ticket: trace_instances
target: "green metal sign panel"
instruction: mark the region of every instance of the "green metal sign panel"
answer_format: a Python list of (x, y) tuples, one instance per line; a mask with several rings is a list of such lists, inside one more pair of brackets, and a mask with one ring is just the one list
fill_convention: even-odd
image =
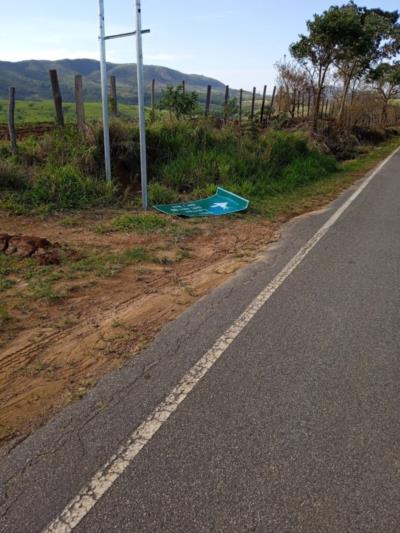
[(189, 217), (194, 217), (217, 216), (234, 213), (246, 210), (250, 204), (248, 200), (218, 186), (216, 194), (208, 198), (185, 203), (153, 205), (155, 209), (169, 215)]

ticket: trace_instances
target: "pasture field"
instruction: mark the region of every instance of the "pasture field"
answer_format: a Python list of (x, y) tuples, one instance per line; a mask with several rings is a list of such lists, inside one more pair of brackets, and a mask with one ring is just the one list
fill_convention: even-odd
[[(53, 122), (55, 117), (53, 100), (27, 101), (18, 99), (16, 103), (15, 118), (17, 126), (27, 124), (36, 124)], [(90, 122), (100, 120), (102, 114), (101, 107), (101, 103), (95, 102), (85, 102), (86, 119)], [(130, 119), (137, 118), (137, 106), (126, 104), (119, 104), (119, 111), (121, 118)], [(66, 102), (63, 104), (65, 123), (76, 123), (75, 104), (71, 102)], [(6, 99), (0, 99), (0, 124), (7, 124), (8, 102)]]

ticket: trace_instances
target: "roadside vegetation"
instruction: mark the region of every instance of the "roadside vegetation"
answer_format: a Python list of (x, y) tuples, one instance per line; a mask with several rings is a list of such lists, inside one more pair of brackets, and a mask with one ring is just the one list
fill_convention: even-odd
[[(243, 131), (232, 126), (219, 129), (210, 121), (200, 120), (196, 122), (164, 119), (148, 126), (148, 144), (151, 203), (167, 203), (180, 198), (204, 196), (213, 193), (217, 185), (221, 185), (247, 196), (256, 203), (259, 199), (292, 190), (324, 177), (337, 169), (334, 157), (313, 145), (305, 132), (263, 131)], [(139, 141), (137, 127), (116, 119), (111, 126), (111, 147), (116, 179), (112, 185), (106, 183), (102, 177), (103, 158), (101, 126), (91, 126), (89, 134), (81, 135), (73, 127), (48, 133), (39, 139), (29, 138), (20, 143), (18, 154), (13, 156), (3, 145), (0, 166), (1, 207), (20, 214), (33, 211), (40, 214), (66, 209), (106, 206), (135, 206), (139, 172)]]

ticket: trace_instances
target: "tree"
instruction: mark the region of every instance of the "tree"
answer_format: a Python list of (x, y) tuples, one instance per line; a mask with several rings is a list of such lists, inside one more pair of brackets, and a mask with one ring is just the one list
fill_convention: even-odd
[(360, 76), (375, 61), (384, 55), (395, 54), (399, 48), (399, 28), (397, 23), (398, 17), (398, 12), (386, 12), (379, 9), (359, 8), (353, 1), (341, 6), (332, 6), (320, 15), (315, 15), (313, 20), (307, 22), (308, 35), (300, 35), (300, 39), (290, 47), (291, 54), (308, 70), (314, 80), (316, 96), (314, 106), (313, 129), (316, 129), (321, 100), (321, 96), (325, 86), (329, 69), (335, 65), (340, 71), (344, 82), (344, 92), (346, 97), (352, 80), (356, 74)]
[(383, 59), (395, 55), (399, 49), (399, 28), (398, 21), (399, 15), (397, 11), (392, 12), (379, 9), (370, 9), (363, 7), (358, 7), (354, 2), (350, 3), (341, 7), (343, 16), (347, 18), (349, 32), (341, 39), (334, 53), (334, 64), (343, 83), (343, 89), (339, 114), (339, 120), (342, 119), (346, 101), (351, 84), (362, 78), (374, 64)]
[(184, 87), (180, 85), (175, 88), (173, 87), (167, 87), (162, 93), (159, 105), (160, 109), (168, 110), (170, 114), (174, 114), (178, 120), (184, 116), (192, 116), (196, 113), (198, 106), (198, 94), (195, 92), (185, 92)]
[(292, 112), (293, 108), (291, 104), (291, 95), (307, 92), (309, 92), (312, 87), (310, 78), (306, 70), (294, 62), (285, 60), (274, 64), (278, 72), (277, 83), (280, 90), (279, 97), (282, 105), (282, 100), (286, 111)]
[(382, 114), (384, 118), (386, 117), (387, 107), (391, 99), (392, 99), (400, 95), (400, 61), (397, 61), (391, 64), (389, 63), (382, 63), (377, 67), (369, 72), (368, 79), (383, 100), (383, 107)]

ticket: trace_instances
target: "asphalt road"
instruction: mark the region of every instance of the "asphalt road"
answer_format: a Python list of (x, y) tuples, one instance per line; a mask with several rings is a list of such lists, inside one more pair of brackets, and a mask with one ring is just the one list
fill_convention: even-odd
[[(155, 432), (143, 441), (140, 449), (112, 478), (108, 489), (101, 497), (92, 491), (92, 503), (75, 506), (82, 515), (75, 532), (243, 532), (400, 532), (400, 152), (395, 155), (383, 168), (288, 275), (215, 360)], [(59, 416), (0, 459), (0, 532), (26, 533), (44, 531), (103, 466), (240, 315), (354, 192), (353, 188), (323, 212), (304, 217), (288, 225), (280, 242), (262, 259), (204, 299), (162, 331), (150, 348), (120, 371), (105, 378), (86, 398), (64, 410)], [(59, 521), (54, 531), (71, 530)]]

